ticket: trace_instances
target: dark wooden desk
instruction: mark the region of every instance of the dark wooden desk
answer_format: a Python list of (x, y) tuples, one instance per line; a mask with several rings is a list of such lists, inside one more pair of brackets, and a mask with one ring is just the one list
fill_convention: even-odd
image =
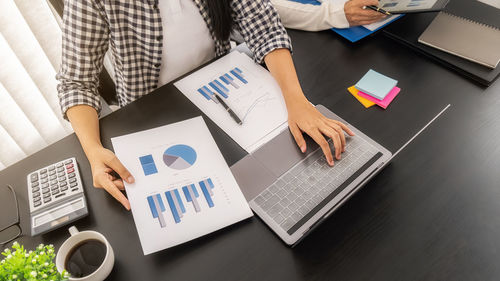
[[(93, 188), (89, 165), (75, 136), (70, 136), (1, 172), (0, 183), (15, 185), (20, 202), (23, 230), (30, 231), (25, 182), (27, 172), (67, 157), (76, 156), (80, 166), (91, 215), (75, 223), (79, 229), (91, 229), (104, 233), (114, 248), (116, 261), (110, 280), (498, 280), (500, 276), (500, 183), (500, 122), (498, 110), (500, 103), (500, 86), (498, 82), (486, 89), (475, 84), (382, 36), (368, 38), (356, 44), (349, 44), (330, 32), (313, 33), (290, 31), (294, 46), (294, 58), (304, 90), (312, 102), (325, 105), (394, 152), (450, 102), (451, 108), (411, 144), (383, 171), (299, 245), (292, 249), (286, 246), (256, 217), (191, 242), (147, 256), (143, 256), (132, 216), (102, 190)], [(155, 127), (199, 115), (200, 111), (170, 84), (102, 119), (101, 130), (104, 145), (111, 148), (110, 137)], [(387, 110), (376, 108), (364, 109), (347, 91), (370, 67), (397, 79), (402, 91)], [(231, 165), (245, 154), (225, 133), (205, 118), (227, 162)], [(25, 236), (17, 240), (32, 248), (39, 243), (53, 243), (57, 248), (69, 235), (66, 227), (35, 238)]]

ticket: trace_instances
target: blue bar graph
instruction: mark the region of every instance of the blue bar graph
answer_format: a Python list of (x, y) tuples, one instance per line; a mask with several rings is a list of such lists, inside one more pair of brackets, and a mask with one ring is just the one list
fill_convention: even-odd
[(249, 82), (247, 81), (235, 70), (231, 70), (230, 73), (232, 74), (242, 82), (245, 84), (246, 84)]
[(206, 200), (210, 208), (214, 207), (214, 204), (209, 191), (206, 186), (204, 181), (200, 181), (199, 184)]
[(219, 87), (219, 88), (223, 89), (227, 94), (229, 91), (229, 89), (227, 88), (221, 83), (217, 80), (214, 80), (214, 81)]
[(192, 202), (192, 198), (190, 194), (187, 186), (183, 186), (182, 189), (187, 201), (188, 202)]
[(147, 199), (153, 218), (158, 218), (160, 225), (162, 228), (166, 226), (165, 220), (162, 213), (163, 212), (165, 211), (165, 205), (164, 205), (162, 200), (160, 194), (157, 194), (152, 196), (148, 196)]
[(174, 201), (171, 195), (170, 191), (165, 192), (165, 193), (172, 215), (174, 219), (175, 223), (180, 223), (180, 215), (177, 211), (177, 209), (175, 205)]
[(205, 93), (207, 93), (214, 102), (218, 104), (218, 102), (216, 98), (215, 97), (215, 93), (210, 90), (207, 86), (203, 86), (202, 89)]
[(230, 76), (228, 76), (230, 75), (226, 73), (221, 77), (224, 77), (226, 81), (236, 89), (240, 89), (239, 88), (238, 84), (235, 83), (233, 78)]
[(214, 185), (211, 179), (212, 178), (208, 178), (207, 180), (209, 184), (209, 185), (213, 190), (214, 186)]
[(211, 100), (211, 97), (204, 92), (203, 89), (199, 88), (201, 89), (198, 89), (198, 92), (202, 94), (207, 100)]
[(157, 169), (154, 162), (152, 155), (146, 155), (138, 158), (141, 164), (145, 176), (158, 173)]
[(199, 194), (196, 189), (194, 184), (192, 184), (190, 185), (192, 190), (193, 190), (193, 194), (194, 193), (196, 197), (199, 197)]
[(192, 183), (191, 185), (182, 187), (183, 192), (186, 198), (187, 203), (188, 202), (192, 202), (193, 206), (194, 207), (196, 212), (200, 212), (201, 210), (197, 199), (195, 198), (199, 197), (199, 195), (196, 190), (195, 186)]
[(182, 213), (186, 213), (186, 210), (182, 201), (179, 191), (176, 189), (174, 190), (175, 196), (179, 205), (181, 209)]
[(226, 98), (228, 98), (227, 94), (217, 86), (213, 83), (215, 82), (209, 82), (210, 87), (211, 87), (218, 93), (223, 97)]

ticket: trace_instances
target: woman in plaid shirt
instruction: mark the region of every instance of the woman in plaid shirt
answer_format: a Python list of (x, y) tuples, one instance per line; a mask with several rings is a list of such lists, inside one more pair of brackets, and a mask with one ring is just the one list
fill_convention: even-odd
[[(225, 54), (230, 50), (229, 37), (232, 30), (236, 30), (243, 36), (257, 63), (265, 63), (281, 88), (287, 108), (289, 127), (301, 151), (306, 152), (306, 145), (302, 133), (308, 134), (320, 145), (329, 164), (333, 166), (333, 156), (325, 137), (332, 138), (335, 148), (335, 157), (339, 159), (345, 145), (344, 131), (351, 135), (351, 131), (342, 123), (326, 118), (311, 105), (302, 92), (295, 70), (290, 52), (291, 47), (290, 40), (275, 10), (267, 0), (99, 0), (66, 0), (63, 21), (62, 66), (57, 76), (58, 82), (58, 92), (63, 114), (70, 121), (92, 167), (93, 183), (95, 187), (104, 189), (130, 210), (130, 205), (126, 197), (119, 191), (125, 189), (122, 180), (132, 183), (135, 179), (111, 151), (103, 147), (100, 141), (98, 116), (101, 106), (97, 89), (104, 56), (110, 46), (113, 59), (117, 94), (120, 107), (144, 95), (179, 75), (194, 68), (213, 57)], [(112, 171), (116, 172), (121, 179), (113, 178)]]

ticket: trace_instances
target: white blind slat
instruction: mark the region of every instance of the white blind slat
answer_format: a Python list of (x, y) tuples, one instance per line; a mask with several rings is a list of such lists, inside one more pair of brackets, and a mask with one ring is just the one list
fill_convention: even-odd
[(0, 82), (0, 123), (12, 138), (21, 148), (26, 154), (31, 154), (43, 148), (47, 144), (38, 131), (15, 102)]
[[(47, 2), (44, 0), (29, 1), (23, 0), (14, 0), (15, 4), (32, 31), (54, 69), (58, 70), (61, 62), (61, 53), (60, 48), (62, 40), (61, 34), (61, 30), (49, 7)], [(59, 46), (56, 48), (53, 46)]]
[(2, 126), (0, 124), (0, 139), (2, 140), (2, 144), (0, 147), (0, 160), (4, 165), (8, 166), (14, 163), (27, 156), (16, 143)]
[(57, 117), (27, 73), (2, 35), (0, 35), (0, 60), (2, 63), (2, 68), (0, 68), (0, 83), (2, 83), (7, 91), (13, 95), (12, 97), (19, 106), (38, 130), (47, 143), (51, 143), (65, 136), (66, 134), (65, 130)]
[[(47, 101), (52, 110), (67, 133), (72, 132), (70, 125), (63, 119), (60, 110), (56, 87), (57, 83), (55, 79), (56, 70), (47, 57), (47, 55), (42, 48), (37, 39), (45, 37), (46, 35), (37, 37), (35, 33), (36, 29), (32, 30), (24, 18), (21, 12), (13, 1), (5, 1), (0, 4), (0, 10), (7, 14), (0, 18), (0, 31), (10, 47), (24, 67), (39, 90)], [(52, 50), (59, 51), (59, 58), (61, 45), (56, 43), (59, 40), (53, 40)], [(42, 11), (35, 9), (37, 7), (33, 7), (28, 11), (35, 10), (42, 21), (44, 19)], [(54, 39), (61, 38), (60, 32), (54, 35)], [(39, 3), (46, 3), (42, 1), (32, 1), (32, 4)], [(32, 11), (28, 16), (37, 16)], [(36, 26), (37, 28), (46, 23), (42, 22)], [(57, 24), (54, 24), (55, 29), (59, 30)], [(49, 17), (51, 15), (49, 10)]]

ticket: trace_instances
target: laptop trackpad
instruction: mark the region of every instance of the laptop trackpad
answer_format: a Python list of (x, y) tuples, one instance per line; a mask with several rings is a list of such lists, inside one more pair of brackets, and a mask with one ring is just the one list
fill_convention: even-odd
[(296, 143), (292, 135), (288, 129), (286, 129), (277, 136), (267, 143), (265, 144), (252, 154), (256, 159), (277, 177), (281, 176), (296, 164), (318, 148), (318, 146), (314, 141), (304, 134), (306, 141), (307, 149), (306, 153), (302, 153)]
[(272, 174), (272, 173), (251, 155), (247, 155), (239, 161), (231, 166), (231, 170), (247, 201), (249, 202), (258, 195), (270, 185), (278, 178)]

